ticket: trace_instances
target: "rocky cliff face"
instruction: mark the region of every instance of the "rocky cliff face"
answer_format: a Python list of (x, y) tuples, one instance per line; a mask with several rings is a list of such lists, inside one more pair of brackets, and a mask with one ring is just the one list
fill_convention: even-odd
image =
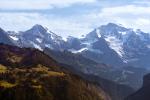
[(6, 32), (2, 29), (0, 27), (0, 43), (9, 44), (9, 45), (13, 45), (13, 43), (9, 37), (7, 33), (8, 32)]

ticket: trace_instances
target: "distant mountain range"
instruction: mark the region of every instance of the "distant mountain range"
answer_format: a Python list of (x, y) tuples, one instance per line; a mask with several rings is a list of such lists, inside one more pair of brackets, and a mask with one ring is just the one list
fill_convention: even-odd
[(86, 57), (95, 61), (99, 63), (99, 62), (111, 65), (118, 67), (125, 65), (128, 65), (138, 67), (143, 67), (148, 68), (150, 65), (149, 61), (150, 55), (150, 35), (149, 33), (145, 33), (140, 30), (135, 30), (130, 28), (126, 28), (122, 26), (111, 23), (110, 23), (106, 25), (103, 25), (95, 29), (82, 38), (68, 37), (66, 42), (61, 36), (57, 35), (51, 31), (50, 31), (46, 28), (40, 25), (36, 25), (34, 26), (30, 29), (24, 32), (14, 33), (16, 32), (7, 32), (13, 43), (21, 47), (29, 47), (36, 48), (40, 50), (44, 50), (45, 48), (49, 48), (53, 50), (60, 51), (67, 50), (72, 52), (73, 53), (79, 53)]

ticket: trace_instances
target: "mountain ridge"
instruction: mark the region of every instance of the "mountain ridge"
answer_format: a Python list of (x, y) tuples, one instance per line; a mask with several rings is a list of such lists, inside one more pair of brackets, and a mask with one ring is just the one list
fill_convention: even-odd
[(107, 100), (105, 99), (111, 100), (109, 96), (106, 92), (102, 91), (104, 90), (98, 86), (94, 83), (87, 81), (83, 79), (79, 76), (69, 72), (70, 71), (62, 67), (66, 65), (62, 65), (58, 63), (54, 60), (40, 51), (35, 49), (27, 48), (20, 48), (12, 46), (1, 44), (0, 45), (0, 54), (2, 55), (0, 58), (0, 99), (3, 100), (56, 100), (84, 100), (82, 99), (91, 100)]

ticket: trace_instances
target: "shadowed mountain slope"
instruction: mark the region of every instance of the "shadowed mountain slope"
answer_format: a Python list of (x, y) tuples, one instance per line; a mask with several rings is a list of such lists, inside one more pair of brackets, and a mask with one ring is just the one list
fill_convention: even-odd
[(143, 84), (142, 88), (138, 90), (138, 91), (131, 95), (126, 98), (125, 100), (150, 100), (150, 74), (148, 74), (144, 76), (143, 80)]
[[(108, 93), (112, 99), (113, 100), (122, 100), (127, 96), (134, 92), (134, 90), (128, 86), (124, 85), (120, 85), (115, 82), (107, 80), (106, 78), (110, 77), (114, 78), (114, 74), (118, 75), (118, 77), (123, 77), (122, 75), (117, 73), (117, 71), (115, 72), (110, 73), (111, 71), (111, 66), (109, 66), (105, 64), (100, 64), (88, 59), (83, 57), (82, 55), (78, 54), (72, 54), (71, 52), (65, 51), (64, 52), (54, 51), (49, 49), (45, 49), (44, 52), (57, 61), (63, 64), (66, 64), (70, 66), (65, 66), (69, 71), (78, 75), (88, 81), (93, 82), (97, 84), (107, 92), (105, 93)], [(104, 77), (105, 75), (105, 79)]]

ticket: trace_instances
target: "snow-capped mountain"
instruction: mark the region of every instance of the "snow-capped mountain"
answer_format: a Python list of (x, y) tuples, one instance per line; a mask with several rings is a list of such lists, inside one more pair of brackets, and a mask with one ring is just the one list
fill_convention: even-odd
[(79, 47), (80, 46), (82, 45), (82, 48), (76, 49), (78, 48), (70, 48), (70, 51), (76, 53), (80, 51), (83, 55), (89, 58), (98, 62), (102, 62), (108, 64), (117, 66), (124, 65), (142, 66), (146, 67), (150, 66), (148, 59), (149, 57), (150, 59), (150, 37), (149, 33), (145, 33), (140, 30), (139, 29), (134, 31), (133, 29), (123, 27), (123, 26), (118, 25), (111, 23), (110, 23), (106, 25), (102, 25), (102, 26), (97, 28), (88, 34), (83, 38), (77, 40), (80, 41)]
[(29, 47), (36, 48), (42, 51), (43, 49), (47, 47), (51, 49), (57, 50), (61, 50), (65, 48), (65, 42), (62, 38), (51, 31), (50, 31), (46, 28), (40, 25), (36, 25), (34, 26), (30, 29), (24, 32), (20, 32), (20, 34), (19, 35), (15, 35), (11, 34), (10, 36), (18, 46), (25, 47)]
[(112, 24), (114, 23), (110, 23), (106, 25), (103, 25), (95, 29), (84, 37), (80, 38), (76, 38), (71, 36), (67, 38), (67, 41), (63, 40), (63, 38), (50, 31), (46, 28), (40, 25), (36, 25), (34, 26), (30, 29), (24, 32), (15, 33), (11, 32), (8, 32), (8, 33), (10, 37), (17, 46), (24, 47), (29, 47), (36, 48), (40, 50), (44, 50), (44, 48), (49, 48), (58, 51), (67, 50), (72, 52), (73, 53), (79, 53), (83, 55), (83, 56), (93, 60), (99, 63), (105, 63), (110, 65), (117, 66), (130, 65), (140, 67), (148, 67), (150, 66), (149, 62), (150, 56), (150, 35), (149, 33), (145, 33), (140, 30), (135, 30), (130, 28), (126, 28), (120, 25)]

